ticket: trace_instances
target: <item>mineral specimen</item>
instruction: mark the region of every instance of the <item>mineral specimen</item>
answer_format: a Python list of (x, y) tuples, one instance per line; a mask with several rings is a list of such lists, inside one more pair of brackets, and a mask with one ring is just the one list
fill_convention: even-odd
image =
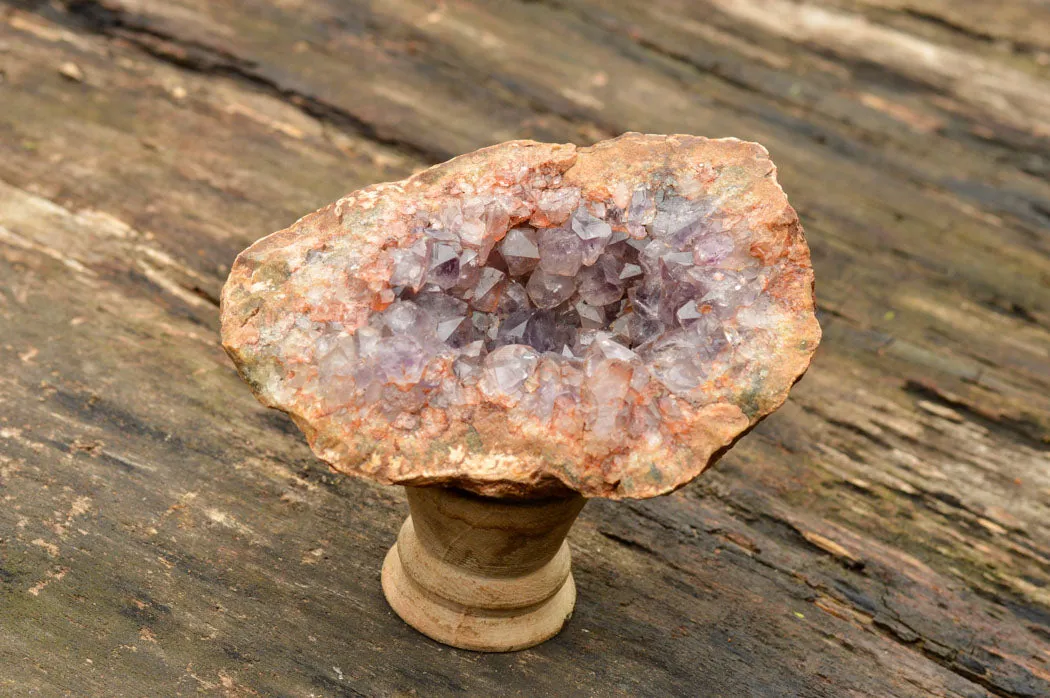
[(699, 474), (743, 433), (783, 403), (791, 386), (804, 373), (819, 341), (809, 254), (797, 217), (776, 181), (775, 169), (762, 146), (731, 139), (630, 134), (586, 148), (521, 141), (501, 144), (450, 160), (402, 181), (361, 189), (251, 246), (238, 257), (223, 292), (222, 329), (224, 346), (263, 403), (288, 412), (305, 433), (315, 453), (339, 471), (405, 485), (447, 484), (490, 495), (548, 494), (566, 490), (610, 498), (654, 496), (675, 489)]

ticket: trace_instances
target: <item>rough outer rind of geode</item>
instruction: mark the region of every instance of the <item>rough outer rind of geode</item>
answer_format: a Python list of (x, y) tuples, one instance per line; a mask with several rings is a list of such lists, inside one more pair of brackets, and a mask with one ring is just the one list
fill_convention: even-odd
[(776, 170), (763, 146), (738, 140), (631, 134), (585, 148), (525, 141), (508, 142), (467, 154), (398, 182), (365, 187), (255, 243), (237, 258), (222, 294), (222, 343), (262, 403), (290, 413), (319, 457), (341, 472), (404, 485), (444, 484), (494, 496), (537, 496), (573, 490), (590, 497), (639, 498), (667, 493), (696, 477), (753, 425), (781, 405), (808, 365), (820, 339), (809, 253), (798, 219), (776, 180)]

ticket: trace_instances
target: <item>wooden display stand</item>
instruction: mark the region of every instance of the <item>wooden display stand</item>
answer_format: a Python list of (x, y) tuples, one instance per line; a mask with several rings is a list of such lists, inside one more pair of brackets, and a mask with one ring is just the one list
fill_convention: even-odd
[(576, 595), (570, 568), (571, 555), (565, 537), (584, 504), (583, 497), (533, 500), (493, 499), (451, 489), (407, 487), (410, 514), (383, 565), (382, 580), (385, 597), (399, 616), (419, 631), (436, 640), (463, 649), (496, 652), (516, 650), (536, 645), (557, 634), (572, 612)]

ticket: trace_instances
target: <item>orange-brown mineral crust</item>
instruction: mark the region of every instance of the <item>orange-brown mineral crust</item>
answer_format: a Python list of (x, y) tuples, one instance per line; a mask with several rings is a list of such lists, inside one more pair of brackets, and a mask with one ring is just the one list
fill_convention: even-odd
[(445, 484), (495, 496), (532, 496), (574, 490), (590, 497), (649, 497), (672, 491), (698, 475), (751, 426), (780, 406), (808, 366), (819, 341), (809, 252), (797, 216), (776, 180), (776, 170), (763, 146), (738, 140), (630, 134), (586, 148), (522, 141), (503, 143), (440, 164), (402, 181), (365, 187), (255, 243), (238, 257), (222, 293), (222, 338), (226, 349), (263, 404), (288, 412), (305, 433), (315, 454), (340, 472), (403, 485)]

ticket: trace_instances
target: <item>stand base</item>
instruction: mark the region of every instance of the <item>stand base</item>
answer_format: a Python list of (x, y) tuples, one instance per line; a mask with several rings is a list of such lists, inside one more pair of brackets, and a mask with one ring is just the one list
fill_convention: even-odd
[(387, 554), (382, 571), (382, 587), (388, 603), (405, 622), (432, 639), (457, 648), (489, 652), (515, 651), (536, 645), (556, 635), (571, 615), (577, 594), (570, 570), (570, 552), (564, 536), (583, 504), (583, 499), (521, 503), (509, 503), (437, 489), (408, 488), (412, 514), (402, 527), (398, 540)]

